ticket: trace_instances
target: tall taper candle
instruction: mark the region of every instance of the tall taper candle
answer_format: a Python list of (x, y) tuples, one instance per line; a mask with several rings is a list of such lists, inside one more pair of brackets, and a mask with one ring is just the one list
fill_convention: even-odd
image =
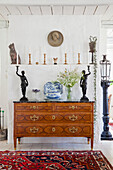
[(18, 64), (18, 50), (17, 52), (17, 66)]
[(65, 63), (63, 64), (67, 64), (67, 53), (65, 53)]
[(0, 109), (0, 130), (1, 128), (1, 107)]
[(80, 64), (80, 53), (78, 53), (78, 64)]
[(4, 129), (4, 111), (2, 109), (1, 116), (1, 129)]

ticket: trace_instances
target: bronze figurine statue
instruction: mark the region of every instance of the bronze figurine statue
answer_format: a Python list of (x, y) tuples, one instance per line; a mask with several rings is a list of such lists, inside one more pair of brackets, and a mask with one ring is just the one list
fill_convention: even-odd
[(88, 72), (89, 72), (87, 75), (85, 70), (82, 70), (82, 76), (80, 80), (80, 86), (82, 89), (83, 97), (79, 100), (82, 101), (88, 101), (90, 100), (86, 97), (87, 85), (87, 77), (91, 74), (90, 70), (90, 66), (88, 66)]
[[(15, 49), (15, 46), (14, 43), (13, 43), (9, 45), (9, 49), (10, 49), (11, 64), (21, 64), (21, 59), (20, 56), (17, 53)], [(18, 57), (18, 60), (17, 60), (17, 57)], [(17, 61), (19, 62), (17, 63)], [(18, 56), (17, 55), (18, 55)]]
[(20, 74), (22, 75), (18, 74), (18, 67), (20, 66), (15, 66), (17, 67), (16, 74), (20, 77), (21, 81), (21, 88), (23, 97), (19, 100), (22, 101), (28, 101), (28, 98), (25, 97), (26, 92), (26, 88), (28, 85), (28, 81), (25, 75), (25, 71), (21, 71), (22, 74)]

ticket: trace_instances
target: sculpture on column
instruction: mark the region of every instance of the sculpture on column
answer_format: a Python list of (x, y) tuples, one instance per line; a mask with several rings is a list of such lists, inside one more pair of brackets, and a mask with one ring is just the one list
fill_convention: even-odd
[(23, 97), (19, 100), (22, 101), (28, 101), (28, 98), (25, 97), (26, 92), (26, 88), (28, 85), (28, 81), (25, 75), (25, 71), (21, 71), (22, 74), (20, 74), (22, 75), (18, 74), (18, 70), (19, 66), (15, 66), (17, 67), (16, 74), (20, 77), (21, 81), (21, 88)]
[(84, 101), (88, 101), (90, 100), (86, 97), (87, 85), (87, 79), (90, 74), (91, 74), (90, 70), (90, 66), (88, 66), (88, 72), (89, 72), (87, 75), (85, 70), (82, 70), (82, 76), (80, 80), (80, 86), (82, 89), (83, 97), (79, 100)]

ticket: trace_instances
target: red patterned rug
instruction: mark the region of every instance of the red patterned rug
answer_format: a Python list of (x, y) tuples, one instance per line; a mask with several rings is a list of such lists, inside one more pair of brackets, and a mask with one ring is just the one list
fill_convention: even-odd
[(102, 153), (101, 151), (4, 151), (0, 151), (0, 170), (113, 170), (113, 168), (111, 165)]
[(113, 130), (113, 123), (109, 123), (111, 129)]

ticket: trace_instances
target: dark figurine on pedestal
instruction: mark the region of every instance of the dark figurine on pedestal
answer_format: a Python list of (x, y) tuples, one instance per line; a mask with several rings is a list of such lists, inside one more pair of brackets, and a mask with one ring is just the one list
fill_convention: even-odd
[(24, 76), (25, 72), (23, 71), (21, 71), (22, 75), (18, 74), (18, 67), (20, 66), (16, 66), (17, 68), (16, 74), (20, 77), (21, 81), (21, 85), (22, 93), (23, 97), (19, 100), (22, 101), (28, 101), (28, 98), (25, 97), (26, 92), (26, 88), (28, 85), (28, 81), (25, 75)]
[(88, 101), (90, 100), (86, 97), (87, 83), (87, 78), (91, 73), (89, 68), (91, 67), (89, 65), (88, 68), (88, 72), (90, 73), (86, 74), (84, 69), (83, 71), (82, 69), (82, 76), (80, 80), (80, 86), (82, 89), (83, 97), (79, 100), (82, 101)]

